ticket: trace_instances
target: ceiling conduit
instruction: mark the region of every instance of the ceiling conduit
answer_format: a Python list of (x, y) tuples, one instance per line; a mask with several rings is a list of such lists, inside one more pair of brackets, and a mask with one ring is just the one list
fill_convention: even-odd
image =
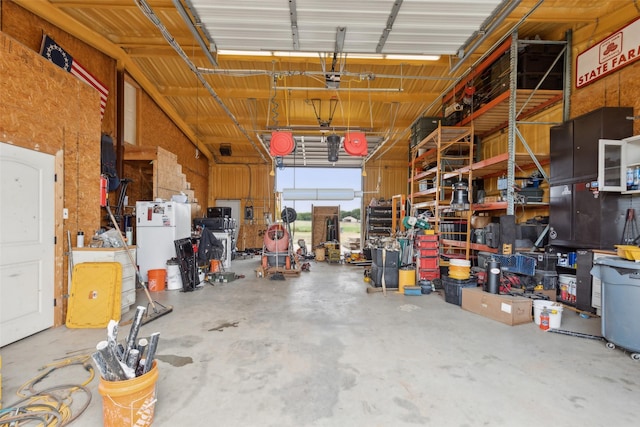
[(211, 50), (216, 53), (217, 49), (216, 44), (210, 41), (211, 49), (207, 46), (201, 35), (195, 26), (191, 25), (191, 20), (187, 12), (182, 5), (179, 0), (173, 0), (173, 3), (178, 12), (183, 19), (187, 25), (192, 34), (200, 46), (203, 52), (207, 58), (213, 65), (217, 67), (218, 63), (211, 53)]
[[(225, 112), (235, 125), (243, 134), (256, 150), (265, 163), (269, 162), (248, 133), (235, 117), (215, 91), (204, 78), (195, 65), (190, 59), (178, 43), (153, 11), (145, 0), (135, 0), (138, 6), (146, 17), (158, 28), (165, 39), (169, 44), (179, 55), (196, 76), (205, 88)], [(268, 151), (266, 147), (263, 144), (263, 150)], [(189, 20), (187, 25), (193, 25)]]
[[(492, 19), (498, 15), (494, 13), (486, 19), (482, 26), (489, 22), (493, 21), (489, 28), (482, 30), (476, 34), (482, 33), (482, 37), (479, 38), (450, 70), (450, 74), (455, 73), (465, 61), (478, 47), (506, 18), (516, 7), (520, 4), (521, 0), (515, 0), (504, 9), (495, 20)], [(422, 111), (409, 128), (396, 137), (392, 145), (380, 154), (378, 159), (399, 141), (404, 136), (417, 121), (429, 111), (439, 102), (441, 97), (438, 97)], [(506, 33), (504, 37), (497, 42), (480, 58), (474, 64), (480, 63), (487, 56), (498, 46), (499, 46), (510, 33)], [(387, 138), (376, 147), (376, 149), (365, 158), (365, 162), (371, 160), (387, 143), (391, 139)], [(520, 19), (514, 28), (518, 28), (526, 19), (532, 13), (537, 9), (544, 0), (539, 0), (539, 2)], [(460, 76), (448, 87), (442, 92), (442, 96), (451, 90), (467, 73), (467, 71)], [(461, 49), (463, 51), (465, 47), (475, 36), (471, 36), (465, 43)], [(509, 1), (504, 0), (503, 7)]]
[[(458, 62), (451, 68), (450, 73), (451, 74), (455, 73), (462, 65), (475, 51), (485, 40), (506, 18), (521, 2), (521, 0), (515, 0), (505, 8), (504, 7), (496, 19), (496, 14), (493, 14), (485, 20), (481, 27), (481, 29), (473, 35), (463, 45), (460, 50), (464, 53)], [(465, 48), (471, 40), (481, 34), (481, 37), (476, 39), (474, 43), (473, 43), (466, 52)], [(493, 20), (493, 21), (487, 29), (482, 29), (486, 26), (484, 25)], [(505, 0), (503, 5), (509, 2)]]

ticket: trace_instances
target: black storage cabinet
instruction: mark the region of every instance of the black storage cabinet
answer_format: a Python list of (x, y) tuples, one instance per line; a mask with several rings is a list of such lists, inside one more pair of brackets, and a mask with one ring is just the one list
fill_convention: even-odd
[(621, 139), (633, 135), (633, 122), (626, 117), (633, 116), (633, 107), (604, 107), (550, 129), (550, 149), (551, 153), (550, 178), (550, 244), (575, 248), (613, 249), (614, 244), (619, 243), (624, 223), (624, 217), (630, 201), (618, 193), (608, 193), (595, 196), (591, 182), (597, 181), (598, 169), (598, 139)]

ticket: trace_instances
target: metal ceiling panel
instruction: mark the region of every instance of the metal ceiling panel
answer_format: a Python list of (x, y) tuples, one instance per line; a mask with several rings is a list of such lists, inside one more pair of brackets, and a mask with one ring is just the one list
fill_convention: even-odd
[[(288, 127), (294, 129), (296, 138), (306, 140), (294, 157), (300, 163), (303, 148), (309, 163), (316, 162), (315, 166), (330, 166), (322, 136), (333, 130), (342, 137), (347, 129), (365, 129), (370, 154), (386, 141), (371, 160), (406, 162), (410, 125), (421, 115), (438, 115), (442, 112), (441, 97), (454, 80), (472, 67), (475, 61), (518, 24), (520, 38), (540, 37), (549, 40), (561, 40), (566, 32), (592, 26), (595, 38), (601, 37), (598, 21), (603, 15), (616, 13), (623, 1), (546, 0), (531, 14), (540, 0), (336, 0), (294, 0), (300, 51), (323, 52), (312, 58), (298, 58), (218, 55), (215, 67), (207, 60), (193, 34), (193, 27), (206, 38), (214, 41), (219, 49), (289, 51), (293, 49), (293, 34), (289, 3), (285, 0), (180, 0), (192, 15), (192, 22), (185, 21), (171, 0), (12, 0), (28, 10), (41, 9), (43, 18), (97, 49), (103, 49), (94, 41), (103, 37), (113, 44), (105, 53), (119, 59), (131, 76), (144, 76), (139, 82), (157, 103), (180, 119), (179, 127), (191, 129), (198, 142), (211, 149), (217, 161), (245, 161), (252, 164), (268, 161), (268, 138), (273, 128)], [(514, 5), (514, 10), (453, 73), (451, 67), (459, 62), (458, 51), (466, 43), (473, 43), (478, 39), (471, 36), (507, 5)], [(428, 62), (359, 59), (349, 53), (374, 53), (383, 39), (382, 53), (425, 53), (442, 55), (441, 60)], [(342, 74), (339, 88), (327, 88), (324, 69), (330, 67), (336, 40), (336, 28), (346, 27), (343, 55), (336, 66)], [(164, 36), (156, 22), (161, 23), (193, 64), (212, 71), (201, 76), (214, 93), (209, 91)], [(339, 100), (329, 131), (320, 127), (310, 100), (315, 98), (323, 101), (322, 121), (327, 119), (326, 105), (333, 99)], [(348, 155), (341, 150), (337, 166), (360, 164), (362, 159)], [(401, 3), (386, 42), (382, 37), (396, 2)], [(222, 142), (233, 146), (233, 157), (221, 158), (217, 153)], [(153, 20), (142, 12), (144, 3), (156, 14)], [(264, 148), (259, 136), (267, 141)], [(132, 74), (131, 64), (138, 68)], [(124, 60), (115, 51), (124, 53)]]
[[(388, 54), (454, 54), (494, 11), (501, 0), (459, 0), (455, 1), (439, 0), (404, 0), (398, 9), (398, 13), (383, 51)], [(217, 2), (213, 4), (207, 0), (189, 0), (192, 10), (219, 49), (285, 51), (294, 50), (289, 8), (286, 2), (279, 0), (237, 0), (233, 2)], [(335, 52), (336, 29), (340, 27), (347, 28), (343, 51), (347, 53), (374, 53), (385, 28), (394, 4), (394, 0), (297, 0), (296, 5), (299, 42), (301, 51), (316, 52)]]

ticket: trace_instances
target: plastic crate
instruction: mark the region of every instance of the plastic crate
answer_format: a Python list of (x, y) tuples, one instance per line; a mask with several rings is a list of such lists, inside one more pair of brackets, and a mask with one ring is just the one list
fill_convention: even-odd
[(557, 289), (558, 285), (558, 273), (554, 270), (544, 270), (536, 269), (535, 274), (535, 279), (537, 284), (542, 284), (544, 290), (553, 290)]
[(435, 257), (439, 256), (439, 250), (436, 248), (432, 248), (428, 249), (418, 249), (417, 252), (418, 257), (422, 258), (423, 257)]
[(523, 255), (536, 259), (536, 267), (538, 270), (551, 271), (555, 270), (558, 263), (558, 257), (556, 253), (542, 252), (524, 252)]
[(416, 237), (415, 244), (416, 248), (421, 249), (437, 249), (439, 245), (438, 239), (438, 235), (421, 235)]
[(447, 276), (442, 277), (443, 286), (445, 290), (445, 300), (446, 302), (460, 306), (462, 302), (462, 288), (471, 287), (477, 287), (477, 280), (474, 278), (470, 278), (465, 280), (453, 279)]
[(439, 268), (438, 265), (438, 256), (434, 256), (430, 257), (420, 257), (418, 261), (419, 267), (419, 268), (423, 269), (434, 270)]
[(495, 254), (494, 256), (500, 263), (501, 269), (508, 272), (532, 276), (535, 276), (536, 263), (536, 259), (519, 254), (511, 255), (501, 255)]
[(420, 192), (429, 190), (432, 187), (432, 183), (428, 180), (421, 180), (423, 181), (418, 181), (418, 185), (419, 189)]
[(440, 279), (441, 275), (440, 269), (419, 269), (419, 280), (429, 280)]

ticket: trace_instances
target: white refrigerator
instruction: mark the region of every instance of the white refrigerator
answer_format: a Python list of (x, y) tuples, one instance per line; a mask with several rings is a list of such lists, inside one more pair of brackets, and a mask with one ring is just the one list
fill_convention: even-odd
[(191, 237), (191, 204), (168, 201), (153, 202), (149, 201), (137, 201), (136, 206), (136, 232), (137, 262), (143, 281), (148, 282), (148, 271), (155, 269), (165, 269), (167, 261), (176, 256), (174, 240)]

